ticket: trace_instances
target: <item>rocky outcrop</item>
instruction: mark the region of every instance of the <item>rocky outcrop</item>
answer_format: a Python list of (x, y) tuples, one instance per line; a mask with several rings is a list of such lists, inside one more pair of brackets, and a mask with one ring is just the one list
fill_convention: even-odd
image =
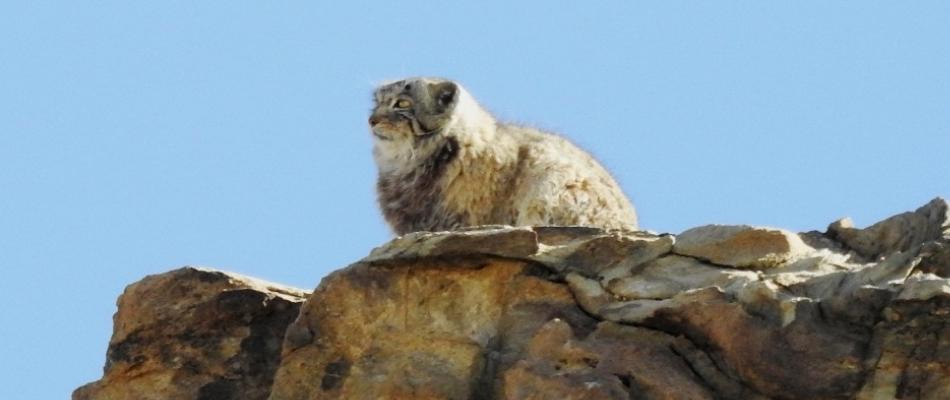
[(454, 232), (408, 234), (374, 250), (365, 259), (327, 276), (304, 303), (302, 292), (254, 282), (218, 272), (186, 269), (148, 278), (131, 286), (121, 298), (103, 380), (76, 390), (73, 398), (342, 399), (937, 399), (950, 398), (950, 211), (946, 202), (938, 198), (914, 212), (901, 214), (860, 230), (844, 220), (833, 223), (826, 232), (794, 233), (779, 229), (744, 226), (708, 226), (691, 229), (677, 236), (571, 227), (482, 227)]
[(150, 276), (128, 287), (118, 300), (118, 311), (114, 317), (114, 332), (109, 344), (103, 378), (78, 389), (73, 393), (73, 399), (142, 399), (267, 399), (280, 358), (281, 344), (288, 325), (295, 319), (307, 293), (299, 290), (219, 271), (187, 267), (159, 275)]

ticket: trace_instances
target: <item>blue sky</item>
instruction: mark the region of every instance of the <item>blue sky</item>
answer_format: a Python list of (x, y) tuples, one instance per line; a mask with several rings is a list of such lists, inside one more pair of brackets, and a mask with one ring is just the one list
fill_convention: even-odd
[(638, 207), (643, 228), (674, 233), (706, 223), (743, 223), (822, 231), (833, 219), (851, 215), (860, 226), (921, 205), (937, 195), (950, 197), (950, 3), (852, 1), (616, 2), (574, 3), (484, 1), (468, 5), (415, 1), (385, 2), (146, 2), (106, 1), (82, 2), (0, 2), (0, 264), (1, 336), (0, 398), (64, 398), (75, 386), (100, 377), (116, 298), (126, 285), (144, 276), (188, 264), (213, 266), (310, 289), (329, 271), (351, 263), (391, 237), (375, 206), (371, 139), (365, 122), (375, 82), (417, 74), (455, 78), (498, 117), (560, 132), (596, 155), (615, 175)]

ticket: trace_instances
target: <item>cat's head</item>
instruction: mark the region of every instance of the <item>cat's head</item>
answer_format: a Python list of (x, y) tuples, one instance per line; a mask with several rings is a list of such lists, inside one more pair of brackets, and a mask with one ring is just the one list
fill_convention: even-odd
[(437, 78), (409, 78), (379, 86), (374, 93), (374, 106), (368, 121), (374, 136), (383, 141), (397, 141), (421, 139), (441, 134), (451, 121), (453, 112), (459, 101), (461, 89), (459, 85), (449, 80)]

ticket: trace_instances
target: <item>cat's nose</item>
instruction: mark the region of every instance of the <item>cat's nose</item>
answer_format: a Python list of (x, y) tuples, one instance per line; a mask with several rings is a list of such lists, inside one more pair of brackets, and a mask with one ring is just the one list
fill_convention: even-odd
[(381, 122), (382, 118), (380, 116), (376, 115), (371, 115), (368, 120), (370, 126), (374, 126), (380, 122)]

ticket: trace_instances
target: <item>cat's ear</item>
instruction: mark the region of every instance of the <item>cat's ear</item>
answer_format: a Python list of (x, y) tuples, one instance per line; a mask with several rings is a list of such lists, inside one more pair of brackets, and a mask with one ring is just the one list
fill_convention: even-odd
[(429, 84), (429, 94), (431, 95), (435, 105), (439, 112), (443, 112), (451, 108), (457, 102), (459, 94), (459, 89), (456, 83), (449, 81), (434, 83)]

